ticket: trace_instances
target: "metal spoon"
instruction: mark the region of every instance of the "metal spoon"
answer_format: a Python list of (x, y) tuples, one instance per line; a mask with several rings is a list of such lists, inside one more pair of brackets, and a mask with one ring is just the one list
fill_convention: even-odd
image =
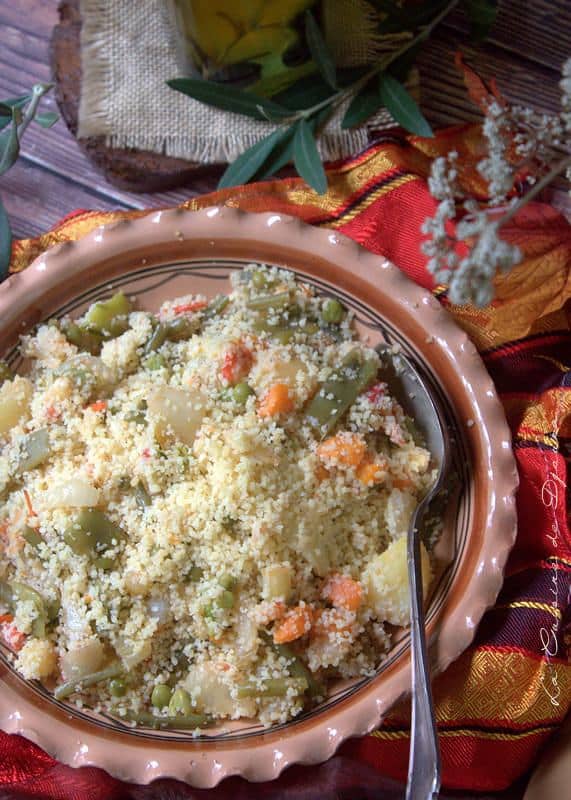
[(430, 393), (410, 360), (390, 346), (381, 345), (376, 348), (382, 360), (384, 376), (391, 391), (423, 436), (437, 471), (435, 480), (415, 510), (410, 521), (407, 542), (407, 557), (411, 604), (412, 715), (406, 800), (432, 800), (438, 797), (440, 786), (440, 756), (430, 682), (425, 632), (425, 621), (422, 584), (420, 549), (420, 529), (426, 511), (432, 500), (442, 487), (450, 462), (450, 442), (442, 410), (437, 400)]

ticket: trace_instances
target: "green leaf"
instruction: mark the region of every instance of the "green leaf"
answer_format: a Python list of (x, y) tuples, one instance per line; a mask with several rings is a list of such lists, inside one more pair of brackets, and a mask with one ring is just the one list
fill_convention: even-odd
[(168, 86), (199, 101), (218, 108), (251, 117), (260, 120), (284, 119), (291, 115), (291, 111), (274, 102), (237, 88), (204, 80), (199, 80), (187, 78), (178, 78), (167, 81)]
[(398, 80), (388, 73), (384, 72), (379, 75), (379, 88), (381, 100), (394, 119), (407, 130), (415, 134), (426, 137), (433, 137), (433, 131), (418, 106), (406, 89)]
[(299, 81), (287, 89), (277, 95), (274, 100), (291, 111), (303, 110), (319, 103), (333, 95), (334, 91), (320, 76), (316, 76), (312, 81), (303, 80)]
[(59, 115), (55, 112), (44, 112), (38, 114), (34, 117), (34, 121), (44, 128), (49, 128), (53, 126), (59, 119)]
[(480, 41), (486, 38), (497, 17), (497, 3), (493, 0), (465, 0), (465, 10), (470, 22), (472, 37), (478, 41)]
[(305, 30), (307, 42), (312, 58), (324, 79), (333, 89), (337, 88), (336, 68), (332, 57), (330, 53), (320, 30), (311, 12), (307, 11), (305, 15)]
[(297, 122), (293, 145), (294, 165), (299, 175), (319, 194), (323, 194), (327, 189), (327, 179), (316, 144), (311, 126), (303, 119)]
[(0, 136), (0, 176), (7, 172), (15, 162), (19, 154), (19, 144), (17, 122), (17, 108), (12, 108), (12, 123), (9, 130), (3, 132)]
[(284, 129), (280, 128), (251, 147), (239, 156), (226, 170), (222, 176), (218, 185), (219, 189), (240, 185), (249, 181), (262, 167), (276, 146), (284, 137), (288, 129)]
[(2, 101), (2, 105), (7, 106), (10, 108), (16, 107), (20, 108), (26, 105), (31, 99), (31, 95), (23, 95), (17, 97), (5, 99)]
[(0, 198), (0, 280), (4, 280), (8, 274), (11, 258), (11, 250), (12, 236), (9, 219)]
[[(287, 129), (283, 140), (277, 144), (267, 160), (264, 162), (262, 170), (256, 174), (256, 180), (262, 180), (268, 178), (276, 173), (289, 163), (293, 161), (293, 144), (297, 127), (296, 125), (292, 125)], [(325, 108), (311, 116), (306, 120), (314, 135), (319, 128), (331, 114), (331, 108)]]
[(342, 120), (342, 128), (347, 129), (361, 124), (382, 106), (377, 78), (373, 78), (354, 96)]

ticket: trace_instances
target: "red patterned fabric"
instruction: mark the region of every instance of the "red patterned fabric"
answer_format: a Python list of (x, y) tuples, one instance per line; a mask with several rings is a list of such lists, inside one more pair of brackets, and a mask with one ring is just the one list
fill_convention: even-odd
[[(498, 281), (495, 304), (486, 309), (463, 308), (450, 310), (476, 343), (499, 392), (512, 432), (521, 482), (518, 497), (519, 528), (517, 542), (508, 563), (505, 582), (496, 606), (485, 614), (473, 644), (434, 684), (445, 787), (496, 791), (508, 786), (532, 766), (540, 749), (561, 724), (571, 705), (571, 672), (568, 659), (571, 642), (571, 542), (567, 520), (566, 467), (571, 449), (571, 228), (561, 215), (545, 205), (531, 204), (504, 232), (524, 252), (524, 263)], [(309, 223), (340, 230), (372, 251), (387, 256), (420, 285), (432, 289), (443, 303), (447, 303), (444, 287), (434, 287), (420, 249), (420, 223), (435, 208), (424, 181), (432, 157), (454, 145), (461, 153), (465, 183), (478, 180), (470, 164), (479, 147), (477, 127), (447, 129), (434, 140), (388, 138), (350, 160), (334, 165), (329, 172), (330, 190), (320, 198), (297, 179), (278, 180), (216, 193), (186, 202), (188, 209), (223, 203), (252, 211), (272, 210), (298, 215)], [(272, 784), (251, 785), (233, 778), (210, 792), (192, 790), (176, 781), (161, 781), (149, 787), (128, 786), (93, 768), (75, 770), (59, 764), (31, 742), (0, 733), (0, 796), (76, 800), (111, 800), (127, 798), (289, 798), (293, 800), (403, 796), (388, 779), (405, 780), (408, 754), (409, 707), (405, 704), (393, 711), (377, 733), (343, 744), (338, 756), (319, 767), (294, 767)], [(12, 269), (24, 269), (37, 254), (54, 242), (77, 238), (103, 222), (119, 219), (124, 213), (77, 212), (44, 237), (15, 243)]]

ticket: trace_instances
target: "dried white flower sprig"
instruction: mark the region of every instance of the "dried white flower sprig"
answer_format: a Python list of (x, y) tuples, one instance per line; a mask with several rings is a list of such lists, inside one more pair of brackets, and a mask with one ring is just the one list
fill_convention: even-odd
[[(433, 161), (428, 182), (430, 192), (438, 202), (435, 215), (426, 219), (421, 230), (429, 237), (422, 245), (423, 252), (429, 256), (428, 268), (438, 283), (449, 284), (448, 295), (453, 304), (471, 303), (481, 307), (489, 304), (493, 298), (495, 278), (498, 272), (506, 272), (521, 261), (522, 255), (519, 249), (500, 238), (500, 229), (560, 174), (566, 171), (567, 177), (571, 181), (571, 58), (563, 65), (561, 86), (562, 92), (562, 112), (555, 116), (543, 115), (529, 109), (494, 100), (487, 104), (482, 130), (487, 146), (487, 154), (479, 163), (477, 169), (488, 185), (488, 200), (485, 204), (468, 196), (462, 189), (458, 180), (457, 162), (458, 154), (454, 151)], [(513, 191), (516, 178), (523, 170), (530, 171), (526, 181), (531, 188), (519, 198), (507, 199)], [(458, 254), (460, 244), (467, 253), (462, 257)]]

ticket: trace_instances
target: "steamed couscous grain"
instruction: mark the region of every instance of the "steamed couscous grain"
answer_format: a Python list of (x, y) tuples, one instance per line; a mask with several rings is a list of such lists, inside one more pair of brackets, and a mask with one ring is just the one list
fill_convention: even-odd
[[(191, 295), (165, 302), (157, 315), (136, 310), (122, 293), (92, 306), (80, 320), (52, 321), (22, 340), (22, 352), (32, 365), (26, 376), (5, 377), (0, 390), (0, 547), (0, 634), (22, 676), (40, 680), (60, 699), (90, 706), (143, 726), (199, 729), (212, 721), (256, 716), (265, 725), (288, 720), (324, 697), (332, 679), (372, 675), (391, 643), (387, 624), (404, 624), (409, 616), (404, 538), (414, 506), (433, 478), (429, 453), (413, 440), (403, 411), (383, 383), (378, 355), (355, 337), (351, 316), (338, 301), (319, 297), (287, 271), (254, 265), (234, 275), (232, 294), (213, 299)], [(425, 587), (430, 581), (430, 562), (423, 552)]]

